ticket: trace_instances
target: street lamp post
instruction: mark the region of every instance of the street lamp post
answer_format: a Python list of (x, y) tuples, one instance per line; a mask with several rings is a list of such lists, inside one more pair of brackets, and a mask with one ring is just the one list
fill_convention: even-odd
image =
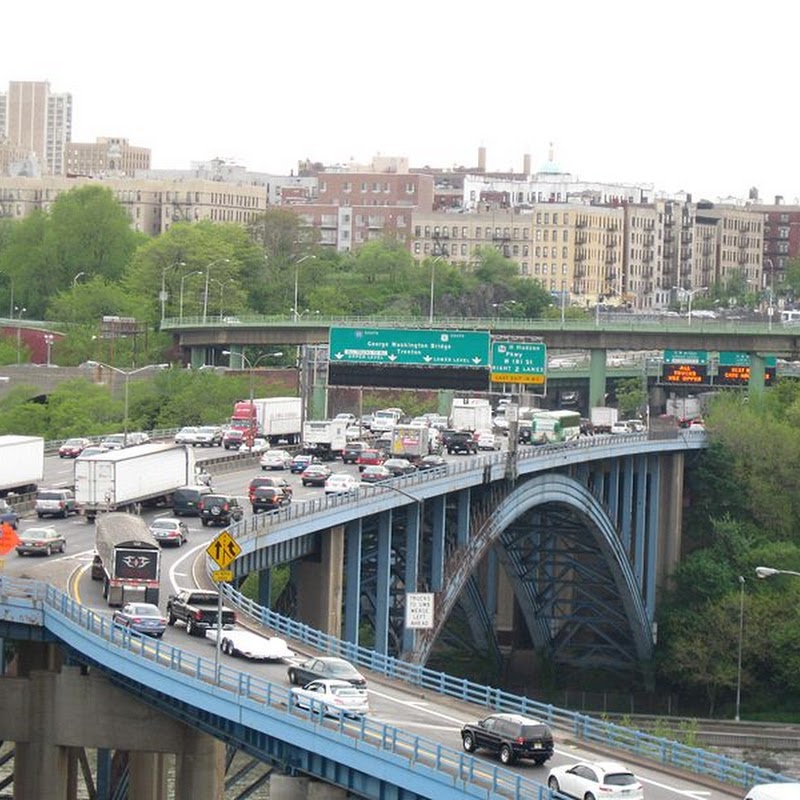
[(256, 433), (256, 417), (254, 403), (254, 370), (263, 359), (273, 357), (277, 358), (283, 356), (283, 352), (281, 351), (261, 355), (252, 362), (243, 352), (234, 354), (229, 350), (223, 350), (221, 354), (229, 356), (233, 355), (241, 359), (245, 364), (249, 371), (249, 410), (250, 424), (248, 432), (248, 446), (252, 448)]
[(46, 345), (46, 365), (48, 368), (51, 364), (51, 351), (55, 336), (52, 334), (44, 334), (43, 339)]
[(221, 263), (229, 263), (229, 258), (221, 258), (213, 261), (208, 264), (205, 271), (205, 284), (204, 293), (203, 316), (203, 323), (207, 322), (208, 298), (210, 273), (210, 268), (215, 265)]
[(299, 296), (299, 265), (307, 259), (314, 259), (317, 257), (312, 254), (306, 254), (298, 259), (295, 263), (294, 288), (294, 292), (293, 299), (294, 297), (293, 315), (294, 321), (297, 322), (299, 318), (299, 308), (298, 304)]
[(26, 307), (16, 307), (15, 305), (14, 310), (17, 319), (16, 332), (16, 363), (20, 365), (21, 359), (21, 322), (22, 315), (27, 311)]
[(86, 275), (85, 271), (80, 271), (82, 272), (79, 272), (73, 277), (72, 282), (72, 286), (73, 290), (76, 287), (78, 279), (81, 277)]
[(187, 273), (181, 277), (180, 284), (179, 314), (180, 319), (183, 320), (183, 308), (184, 286), (185, 279), (192, 276), (202, 274), (202, 270), (196, 270), (191, 272)]
[(124, 386), (124, 410), (123, 433), (123, 446), (127, 447), (128, 422), (129, 402), (129, 377), (141, 372), (153, 369), (165, 369), (171, 366), (167, 363), (150, 364), (131, 370), (125, 370), (107, 363), (94, 361), (88, 361), (87, 364), (92, 367), (98, 366), (124, 376), (125, 381)]
[(444, 255), (438, 255), (432, 259), (431, 264), (430, 294), (429, 301), (429, 325), (432, 325), (434, 320), (435, 281), (435, 267), (438, 262), (442, 261), (445, 257)]
[(211, 282), (219, 285), (220, 289), (219, 317), (220, 322), (223, 318), (223, 312), (224, 290), (226, 285), (230, 283), (234, 283), (236, 279), (232, 278), (227, 279), (224, 281), (220, 281), (216, 279), (212, 278)]
[(688, 325), (691, 325), (692, 321), (692, 309), (693, 299), (696, 294), (703, 291), (706, 291), (708, 287), (703, 286), (692, 289), (688, 289), (674, 285), (673, 289), (689, 297), (688, 298), (687, 312), (688, 314)]
[(774, 313), (774, 264), (771, 258), (765, 258), (764, 262), (769, 264), (769, 302), (767, 311), (768, 315), (768, 330), (772, 330), (773, 317)]
[(744, 596), (745, 578), (739, 575), (740, 589), (739, 629), (738, 648), (737, 677), (736, 699), (735, 710), (735, 721), (740, 721), (741, 690), (742, 670), (742, 653), (744, 625)]
[(185, 267), (186, 263), (183, 261), (176, 261), (162, 269), (162, 275), (160, 299), (161, 307), (161, 321), (163, 324), (165, 317), (165, 311), (167, 296), (165, 281), (166, 272), (171, 269), (177, 266)]
[(800, 577), (800, 572), (794, 571), (777, 569), (763, 566), (758, 566), (755, 570), (757, 577), (761, 579), (764, 579), (778, 575), (788, 575)]

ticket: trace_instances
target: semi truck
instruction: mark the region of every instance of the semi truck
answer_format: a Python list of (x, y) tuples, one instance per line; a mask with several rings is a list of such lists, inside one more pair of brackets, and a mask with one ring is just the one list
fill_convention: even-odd
[(488, 399), (478, 398), (453, 398), (450, 415), (450, 428), (456, 430), (467, 430), (474, 431), (485, 430), (489, 431), (493, 430), (492, 408)]
[(392, 430), (392, 438), (389, 450), (392, 457), (405, 458), (413, 462), (417, 461), (431, 453), (431, 431), (427, 426), (419, 425), (397, 425)]
[(19, 493), (35, 492), (39, 483), (44, 479), (44, 441), (42, 437), (14, 435), (2, 435), (0, 439), (0, 497), (4, 497), (10, 493)]
[(341, 419), (306, 421), (303, 426), (302, 447), (305, 453), (316, 456), (323, 460), (334, 460), (342, 454), (347, 444), (346, 430), (348, 426), (346, 421)]
[(160, 588), (160, 565), (161, 549), (141, 517), (126, 513), (112, 512), (101, 515), (97, 522), (95, 548), (97, 553), (91, 574), (93, 579), (103, 580), (103, 595), (109, 606), (121, 606), (128, 602), (137, 601), (158, 604)]
[(196, 466), (193, 448), (182, 445), (149, 443), (134, 447), (78, 458), (75, 462), (75, 493), (76, 501), (88, 522), (93, 522), (99, 513), (114, 511), (134, 510), (143, 505), (172, 505), (172, 496), (177, 488), (196, 483)]
[(302, 399), (298, 397), (253, 398), (252, 404), (249, 400), (235, 403), (230, 423), (231, 429), (241, 430), (247, 436), (260, 436), (267, 439), (272, 446), (283, 440), (291, 445), (300, 442), (302, 430)]

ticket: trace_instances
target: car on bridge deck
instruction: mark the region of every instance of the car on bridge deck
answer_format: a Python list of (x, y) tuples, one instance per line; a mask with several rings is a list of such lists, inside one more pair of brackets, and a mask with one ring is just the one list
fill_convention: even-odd
[(321, 679), (312, 681), (301, 688), (295, 687), (290, 690), (294, 705), (299, 708), (314, 711), (321, 711), (326, 714), (353, 716), (361, 716), (369, 713), (369, 702), (366, 690), (355, 686), (345, 680), (335, 679)]
[(58, 452), (60, 458), (76, 458), (84, 449), (92, 444), (91, 439), (77, 437), (68, 439), (61, 445)]
[(37, 553), (42, 555), (49, 556), (54, 552), (64, 553), (66, 548), (66, 540), (64, 534), (51, 527), (31, 527), (19, 534), (19, 541), (16, 547), (16, 551), (19, 556)]
[(377, 483), (390, 479), (394, 477), (393, 473), (383, 465), (367, 466), (361, 473), (361, 481), (368, 484)]
[(291, 684), (303, 686), (314, 680), (323, 679), (333, 679), (344, 680), (359, 688), (366, 688), (367, 684), (366, 678), (349, 662), (339, 657), (331, 656), (312, 656), (296, 664), (291, 665), (286, 672)]
[(643, 786), (629, 769), (619, 762), (599, 761), (597, 762), (581, 762), (553, 767), (549, 772), (547, 784), (551, 790), (582, 800), (592, 797), (607, 800), (644, 800)]
[(300, 474), (302, 486), (324, 486), (326, 482), (333, 472), (327, 465), (321, 464), (311, 464)]
[(473, 752), (478, 749), (487, 749), (497, 754), (503, 764), (511, 764), (520, 759), (529, 759), (539, 766), (552, 757), (554, 750), (553, 733), (546, 723), (537, 719), (513, 713), (497, 713), (488, 716), (475, 723), (467, 723), (462, 727), (461, 734), (463, 748), (467, 752)]
[(161, 613), (158, 607), (151, 603), (127, 603), (122, 608), (115, 611), (112, 617), (112, 621), (139, 633), (161, 638), (167, 626), (167, 619)]

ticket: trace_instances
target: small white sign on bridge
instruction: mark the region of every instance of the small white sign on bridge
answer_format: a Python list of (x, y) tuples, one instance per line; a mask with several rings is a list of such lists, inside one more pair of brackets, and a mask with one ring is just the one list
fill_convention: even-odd
[(434, 622), (434, 593), (408, 593), (406, 596), (406, 616), (405, 625), (407, 629), (432, 629)]

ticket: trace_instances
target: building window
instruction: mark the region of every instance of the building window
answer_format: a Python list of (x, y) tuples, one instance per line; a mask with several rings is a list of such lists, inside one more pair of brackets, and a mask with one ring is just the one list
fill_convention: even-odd
[(482, 230), (480, 226), (475, 227), (475, 236), (476, 240), (481, 238)]

